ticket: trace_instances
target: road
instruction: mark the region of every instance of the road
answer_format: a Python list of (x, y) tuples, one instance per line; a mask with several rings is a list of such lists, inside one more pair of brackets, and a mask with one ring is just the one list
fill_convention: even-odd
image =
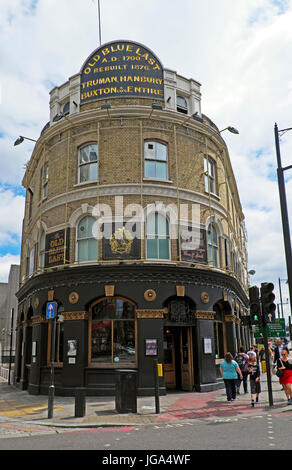
[[(291, 430), (292, 412), (273, 414), (262, 413), (238, 418), (215, 418), (208, 420), (193, 420), (180, 422), (124, 427), (85, 428), (81, 429), (39, 427), (31, 425), (31, 429), (24, 430), (24, 424), (19, 423), (19, 430), (3, 430), (4, 422), (0, 422), (0, 450), (91, 450), (108, 451), (134, 450), (158, 451), (167, 450), (171, 451), (204, 450), (292, 450)], [(15, 420), (13, 425), (18, 426)]]

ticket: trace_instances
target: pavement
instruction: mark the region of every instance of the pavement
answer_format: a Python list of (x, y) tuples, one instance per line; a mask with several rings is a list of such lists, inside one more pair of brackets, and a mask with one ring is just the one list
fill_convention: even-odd
[(244, 394), (241, 384), (241, 394), (229, 405), (226, 400), (225, 388), (216, 391), (200, 393), (195, 392), (170, 391), (165, 395), (159, 397), (159, 413), (156, 413), (155, 397), (137, 397), (137, 413), (117, 413), (115, 403), (115, 397), (86, 397), (86, 409), (84, 417), (75, 417), (75, 397), (60, 397), (55, 395), (53, 417), (48, 419), (48, 397), (44, 395), (29, 395), (27, 391), (22, 391), (14, 385), (8, 385), (7, 381), (0, 377), (0, 422), (7, 422), (20, 421), (26, 425), (30, 424), (66, 428), (81, 428), (115, 426), (131, 426), (166, 423), (184, 423), (192, 420), (221, 419), (225, 420), (267, 414), (292, 414), (292, 405), (288, 406), (286, 396), (276, 376), (272, 377), (273, 403), (270, 407), (266, 376), (262, 373), (261, 380), (262, 391), (259, 402), (253, 409), (251, 405), (250, 394)]

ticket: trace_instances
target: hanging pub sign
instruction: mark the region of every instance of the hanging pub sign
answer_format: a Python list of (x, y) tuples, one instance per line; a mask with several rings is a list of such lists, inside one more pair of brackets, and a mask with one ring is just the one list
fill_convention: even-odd
[(154, 98), (156, 100), (162, 100), (164, 95), (163, 78), (163, 69), (161, 64), (157, 57), (148, 49), (144, 46), (130, 41), (118, 41), (106, 44), (93, 52), (83, 65), (81, 70), (80, 97), (81, 104), (92, 100), (126, 96)]
[[(66, 234), (66, 240), (65, 237), (65, 228), (56, 232), (50, 233), (46, 235), (45, 260), (45, 268), (47, 268), (62, 265), (69, 260), (70, 232), (68, 228)], [(66, 259), (64, 263), (64, 252), (66, 252)], [(65, 243), (66, 245), (66, 250), (65, 249)]]
[(116, 259), (140, 259), (140, 238), (139, 233), (136, 233), (136, 230), (139, 230), (139, 224), (134, 224), (127, 226), (127, 222), (122, 223), (116, 223), (108, 224), (104, 231), (105, 235), (102, 239), (103, 243), (103, 260)]
[(207, 252), (206, 233), (205, 229), (193, 227), (181, 226), (180, 228), (181, 244), (180, 242), (181, 254), (181, 260), (205, 264), (207, 263)]

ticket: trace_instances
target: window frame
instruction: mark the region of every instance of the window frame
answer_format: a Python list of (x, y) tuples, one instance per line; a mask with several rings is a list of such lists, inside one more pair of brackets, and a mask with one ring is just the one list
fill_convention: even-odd
[[(168, 157), (168, 144), (164, 142), (158, 140), (154, 140), (148, 139), (144, 141), (144, 178), (148, 180), (168, 181), (169, 180)], [(146, 173), (146, 162), (153, 162), (162, 163), (164, 164), (166, 169), (165, 174), (165, 178), (162, 178), (158, 176), (156, 176), (157, 174), (156, 167), (155, 170), (155, 176), (147, 176)], [(164, 147), (166, 151), (166, 158), (165, 160), (156, 156), (157, 149), (158, 144)], [(155, 156), (151, 157), (148, 153), (147, 155), (146, 146), (150, 144), (154, 144)]]
[[(217, 166), (216, 162), (213, 158), (208, 155), (204, 155), (204, 184), (205, 192), (212, 194), (217, 195)], [(211, 168), (211, 172), (210, 173), (209, 168)]]
[(42, 167), (41, 172), (41, 198), (42, 200), (47, 198), (48, 196), (48, 190), (49, 172), (49, 166), (47, 161)]
[[(207, 232), (207, 236), (208, 256), (208, 265), (212, 267), (219, 268), (220, 266), (220, 261), (219, 240), (218, 231), (216, 225), (212, 222), (211, 221), (208, 225)], [(210, 230), (211, 237), (212, 237), (210, 242), (209, 235), (209, 230), (211, 226), (216, 235), (216, 243), (214, 243), (213, 236), (214, 232), (213, 234)], [(211, 248), (212, 257), (210, 257), (210, 250)], [(216, 263), (214, 263), (214, 258), (216, 261)]]
[[(121, 296), (116, 296), (112, 297), (103, 297), (95, 301), (91, 304), (89, 308), (88, 331), (88, 366), (96, 368), (100, 367), (119, 368), (126, 366), (131, 366), (134, 368), (136, 368), (138, 364), (138, 334), (137, 315), (136, 311), (137, 307), (135, 303), (129, 299), (125, 298)], [(134, 309), (134, 319), (126, 319), (113, 318), (109, 319), (105, 318), (97, 320), (98, 321), (107, 320), (111, 322), (111, 362), (100, 362), (92, 360), (92, 329), (94, 320), (92, 319), (92, 315), (93, 309), (97, 304), (105, 301), (116, 300), (121, 300), (128, 303), (132, 305)], [(128, 321), (132, 321), (134, 324), (134, 332), (135, 350), (135, 354), (134, 361), (130, 362), (114, 362), (114, 327), (113, 322), (123, 321), (122, 322)]]
[[(171, 253), (170, 232), (170, 226), (168, 217), (156, 211), (157, 212), (152, 212), (147, 216), (146, 221), (146, 228), (145, 232), (146, 236), (146, 259), (148, 260), (169, 261), (171, 260)], [(155, 258), (151, 257), (150, 259), (148, 256), (148, 239), (155, 239), (157, 244), (157, 253), (159, 256), (159, 241), (160, 239), (164, 239), (168, 240), (168, 258), (159, 258), (161, 257)], [(158, 217), (156, 217), (156, 216), (160, 216), (162, 217), (166, 220), (167, 224), (168, 232), (166, 235), (167, 236), (161, 235), (158, 234), (160, 233), (156, 233), (156, 229), (158, 230)], [(155, 217), (155, 222), (154, 220), (155, 227), (154, 229), (155, 233), (148, 233), (148, 221), (151, 216), (155, 216)]]
[[(176, 108), (177, 112), (183, 113), (184, 114), (188, 114), (188, 102), (187, 98), (182, 95), (177, 95), (176, 98)], [(185, 104), (184, 106), (183, 104), (178, 102), (178, 100), (183, 100)]]
[[(78, 264), (87, 263), (97, 262), (98, 260), (99, 253), (98, 246), (98, 238), (94, 237), (94, 235), (81, 238), (78, 237), (79, 233), (79, 227), (81, 223), (84, 219), (94, 219), (94, 223), (97, 220), (90, 214), (85, 214), (84, 216), (79, 219), (76, 225), (76, 248), (75, 257), (76, 261)], [(88, 241), (89, 240), (95, 240), (96, 246), (96, 259), (88, 259), (88, 245), (87, 248), (87, 259), (81, 261), (79, 258), (79, 246), (80, 242), (84, 241)], [(88, 222), (87, 224), (87, 233), (88, 231)]]
[[(78, 161), (77, 159), (78, 167), (78, 183), (76, 184), (84, 184), (95, 183), (98, 181), (99, 175), (99, 151), (97, 142), (90, 142), (80, 146), (78, 149)], [(81, 151), (90, 146), (96, 146), (96, 153), (97, 157), (96, 160), (83, 163), (80, 163), (80, 157)], [(94, 164), (96, 164), (96, 179), (86, 179), (85, 181), (81, 181), (81, 172), (80, 170), (86, 166), (89, 166)]]

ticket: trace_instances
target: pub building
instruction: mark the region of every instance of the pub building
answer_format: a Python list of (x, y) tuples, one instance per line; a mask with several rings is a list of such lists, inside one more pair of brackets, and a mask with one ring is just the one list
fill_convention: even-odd
[(73, 397), (76, 387), (84, 387), (88, 396), (115, 395), (117, 369), (136, 370), (138, 396), (154, 394), (153, 362), (162, 364), (163, 374), (159, 379), (160, 395), (171, 389), (201, 392), (210, 391), (223, 387), (218, 368), (227, 350), (234, 354), (241, 345), (249, 346), (247, 242), (243, 213), (227, 147), (219, 129), (201, 110), (200, 83), (164, 67), (156, 55), (145, 46), (131, 41), (121, 40), (102, 45), (88, 57), (77, 74), (50, 92), (50, 120), (43, 128), (34, 148), (22, 182), (27, 191), (23, 225), (18, 312), (15, 375), (18, 386), (32, 394), (47, 394), (50, 383), (51, 359), (54, 365), (55, 394)]

